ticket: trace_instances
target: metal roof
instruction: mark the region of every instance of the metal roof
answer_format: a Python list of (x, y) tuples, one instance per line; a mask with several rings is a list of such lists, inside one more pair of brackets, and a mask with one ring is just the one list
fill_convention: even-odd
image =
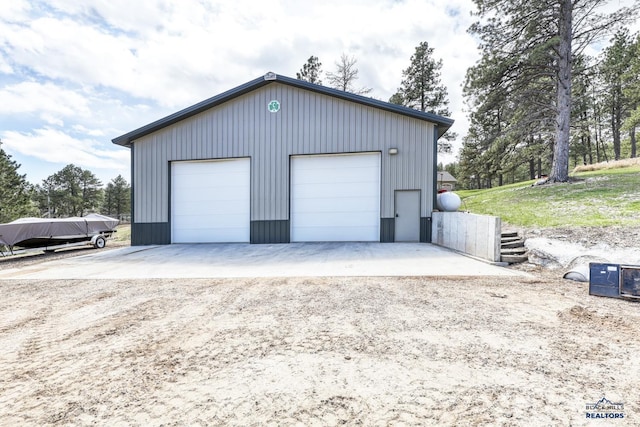
[(438, 137), (442, 136), (454, 123), (453, 119), (431, 113), (425, 112), (359, 95), (319, 85), (269, 72), (265, 75), (203, 101), (163, 118), (113, 139), (112, 143), (124, 146), (130, 146), (133, 141), (154, 132), (214, 107), (266, 85), (276, 82), (361, 104), (367, 106), (434, 123), (438, 126)]
[(438, 182), (457, 182), (457, 179), (450, 174), (449, 172), (445, 171), (437, 171), (438, 178)]

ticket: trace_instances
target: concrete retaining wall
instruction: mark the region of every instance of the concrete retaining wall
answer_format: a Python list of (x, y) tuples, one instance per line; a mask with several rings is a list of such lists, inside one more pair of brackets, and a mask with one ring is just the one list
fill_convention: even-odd
[(500, 262), (501, 233), (501, 219), (497, 217), (458, 212), (432, 212), (432, 243), (493, 262)]

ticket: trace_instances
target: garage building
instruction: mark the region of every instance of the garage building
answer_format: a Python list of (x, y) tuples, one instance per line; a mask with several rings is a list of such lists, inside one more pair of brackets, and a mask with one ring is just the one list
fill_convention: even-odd
[(132, 245), (214, 242), (280, 243), (322, 241), (431, 241), (431, 214), (435, 205), (437, 140), (454, 124), (452, 119), (270, 73), (114, 139), (114, 143), (131, 149), (132, 189)]

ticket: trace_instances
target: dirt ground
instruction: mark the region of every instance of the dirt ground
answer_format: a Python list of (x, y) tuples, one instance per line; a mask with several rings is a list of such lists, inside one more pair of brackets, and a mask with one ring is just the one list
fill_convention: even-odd
[[(616, 249), (637, 248), (640, 250), (640, 226), (596, 226), (592, 227), (561, 227), (542, 229), (521, 229), (522, 233), (526, 238), (535, 237), (544, 237), (564, 242), (576, 243), (588, 248), (598, 245), (606, 245), (614, 250)], [(518, 230), (517, 226), (512, 229)]]
[[(372, 425), (640, 425), (640, 304), (630, 301), (588, 296), (588, 284), (562, 280), (559, 273), (521, 264), (533, 276), (529, 278), (294, 278), (280, 279), (0, 281), (0, 425)], [(604, 398), (624, 404), (624, 420), (587, 420), (586, 406)], [(80, 250), (0, 261), (0, 268), (11, 268), (87, 253)]]

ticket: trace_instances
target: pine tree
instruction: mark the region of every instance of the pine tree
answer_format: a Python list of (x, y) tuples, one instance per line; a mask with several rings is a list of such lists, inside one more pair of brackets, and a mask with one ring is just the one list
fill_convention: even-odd
[(122, 215), (130, 213), (130, 186), (126, 180), (120, 175), (119, 175), (109, 183), (106, 188), (102, 211), (104, 214), (114, 216), (119, 219)]
[[(544, 122), (553, 124), (553, 156), (550, 179), (557, 182), (568, 181), (572, 101), (573, 61), (590, 43), (635, 18), (637, 7), (623, 8), (612, 14), (597, 13), (597, 8), (608, 2), (600, 0), (561, 0), (554, 2), (539, 0), (474, 0), (478, 8), (478, 15), (482, 20), (470, 27), (470, 32), (481, 39), (482, 63), (491, 64), (504, 72), (485, 89), (490, 92), (495, 89), (507, 94), (507, 101), (517, 110), (524, 100), (533, 104), (536, 100), (530, 96), (522, 97), (538, 84), (550, 88), (551, 102), (543, 111), (551, 111)], [(545, 92), (538, 92), (544, 98)]]
[(32, 187), (26, 180), (26, 175), (21, 175), (17, 172), (21, 165), (14, 161), (1, 147), (2, 143), (0, 140), (0, 223), (6, 223), (22, 217), (35, 215), (36, 211), (31, 199)]
[(409, 67), (402, 72), (403, 79), (400, 87), (395, 95), (391, 97), (390, 102), (400, 103), (405, 106), (425, 112), (429, 112), (449, 117), (451, 113), (448, 107), (449, 102), (447, 89), (441, 82), (441, 72), (443, 64), (441, 59), (436, 61), (433, 57), (434, 48), (429, 47), (428, 42), (421, 42), (416, 48), (414, 53), (411, 57), (411, 63)]
[(623, 76), (624, 88), (623, 93), (626, 98), (628, 103), (629, 113), (623, 124), (622, 129), (629, 132), (631, 147), (630, 157), (633, 158), (637, 157), (637, 152), (636, 129), (640, 124), (640, 35), (637, 35), (629, 47), (629, 51), (630, 65), (628, 70)]
[(102, 202), (103, 193), (100, 180), (91, 172), (71, 164), (65, 167), (60, 171), (46, 178), (41, 186), (36, 187), (37, 196), (36, 197), (39, 207), (44, 214), (53, 217), (83, 216), (88, 213), (97, 212)]
[(322, 64), (320, 63), (318, 57), (311, 55), (300, 71), (296, 75), (297, 79), (320, 85), (323, 83), (320, 77), (322, 73), (321, 68)]
[[(415, 109), (440, 115), (450, 117), (451, 113), (448, 107), (449, 102), (447, 88), (442, 84), (441, 79), (442, 60), (434, 60), (433, 55), (434, 49), (428, 46), (428, 42), (421, 42), (416, 48), (414, 53), (411, 57), (409, 67), (402, 72), (403, 79), (397, 92), (390, 98), (389, 102)], [(448, 141), (455, 139), (457, 135), (452, 132), (447, 132), (438, 142), (438, 152), (451, 152), (451, 145)]]

